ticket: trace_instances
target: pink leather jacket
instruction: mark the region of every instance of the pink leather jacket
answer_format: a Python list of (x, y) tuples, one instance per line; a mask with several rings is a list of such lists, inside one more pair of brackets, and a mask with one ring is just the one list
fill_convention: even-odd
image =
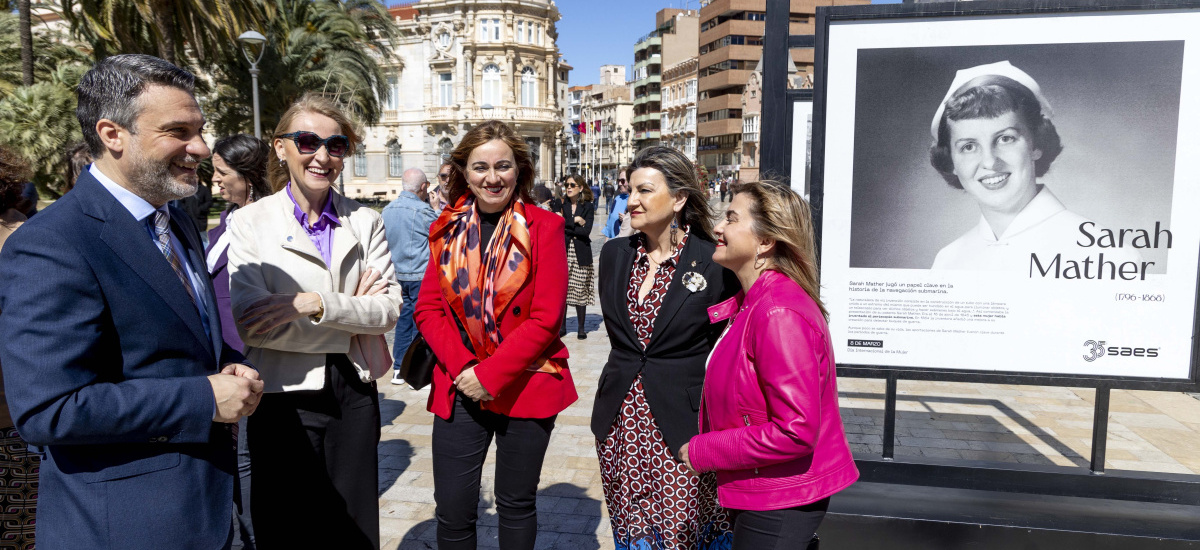
[(839, 414), (834, 355), (828, 328), (819, 308), (800, 286), (781, 273), (766, 270), (749, 291), (707, 309), (712, 323), (732, 317), (731, 325), (710, 356), (700, 411), (700, 434), (689, 440), (688, 457), (697, 471), (716, 471), (720, 505), (739, 510), (776, 510), (817, 502), (851, 485), (859, 478)]

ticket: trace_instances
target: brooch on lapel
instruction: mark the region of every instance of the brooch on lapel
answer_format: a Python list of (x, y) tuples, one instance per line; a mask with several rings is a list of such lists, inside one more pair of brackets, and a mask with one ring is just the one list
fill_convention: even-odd
[(686, 288), (693, 293), (701, 291), (707, 288), (707, 281), (702, 275), (696, 272), (689, 272), (683, 275), (682, 280)]

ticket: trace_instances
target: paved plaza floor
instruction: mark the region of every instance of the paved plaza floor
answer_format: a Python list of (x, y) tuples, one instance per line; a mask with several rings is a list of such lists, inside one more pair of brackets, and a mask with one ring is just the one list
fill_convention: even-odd
[[(1090, 450), (1094, 390), (1088, 389), (982, 384), (899, 381), (896, 455), (1087, 467)], [(564, 340), (570, 352), (570, 365), (581, 398), (558, 417), (543, 469), (539, 493), (539, 549), (589, 550), (614, 548), (602, 492), (593, 436), (588, 427), (596, 384), (610, 347), (598, 305), (588, 308), (584, 323), (589, 339), (580, 341), (574, 337), (578, 321), (572, 308), (567, 320), (568, 335)], [(384, 382), (380, 385), (383, 432), (379, 447), (381, 538), (384, 550), (436, 548), (431, 449), (432, 415), (424, 409), (429, 390), (417, 391)], [(1191, 474), (1200, 473), (1200, 400), (1180, 392), (1112, 391), (1106, 467), (1110, 469)], [(850, 444), (859, 456), (879, 456), (882, 450), (884, 381), (878, 379), (839, 379), (842, 414)], [(484, 470), (479, 513), (479, 547), (498, 547), (496, 514), (493, 498), (494, 446)], [(598, 256), (602, 240), (599, 217), (594, 236), (594, 250)]]

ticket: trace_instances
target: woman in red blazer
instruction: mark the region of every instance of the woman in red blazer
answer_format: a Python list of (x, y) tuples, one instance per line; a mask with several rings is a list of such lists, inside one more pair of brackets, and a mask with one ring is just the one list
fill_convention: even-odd
[(477, 509), (482, 468), (492, 437), (497, 439), (495, 490), (502, 549), (533, 549), (537, 533), (536, 494), (542, 464), (556, 416), (578, 398), (567, 364), (568, 352), (558, 336), (567, 289), (567, 254), (561, 242), (565, 224), (560, 217), (536, 207), (531, 196), (534, 170), (527, 144), (504, 123), (490, 120), (469, 131), (451, 155), (453, 169), (448, 186), (449, 205), (430, 228), (431, 256), (414, 311), (417, 326), (438, 358), (427, 408), (435, 414), (432, 438), (438, 549), (475, 549)]

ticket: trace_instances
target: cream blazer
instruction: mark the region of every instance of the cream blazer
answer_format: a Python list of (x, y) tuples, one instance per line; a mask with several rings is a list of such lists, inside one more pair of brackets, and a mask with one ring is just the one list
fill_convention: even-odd
[[(228, 253), (232, 310), (235, 320), (255, 302), (272, 294), (317, 292), (323, 301), (324, 313), (319, 323), (306, 317), (281, 326), (261, 335), (249, 334), (239, 325), (238, 332), (245, 343), (247, 360), (257, 368), (268, 392), (322, 389), (325, 381), (326, 353), (347, 354), (354, 334), (381, 335), (392, 329), (397, 321), (401, 304), (401, 290), (395, 278), (381, 214), (331, 190), (331, 198), (341, 224), (333, 230), (331, 265), (327, 268), (320, 254), (294, 215), (294, 205), (285, 192), (279, 192), (241, 208), (229, 221), (230, 244)], [(370, 266), (381, 272), (389, 291), (373, 296), (353, 297), (360, 275)], [(368, 366), (355, 364), (361, 376), (369, 371)]]

